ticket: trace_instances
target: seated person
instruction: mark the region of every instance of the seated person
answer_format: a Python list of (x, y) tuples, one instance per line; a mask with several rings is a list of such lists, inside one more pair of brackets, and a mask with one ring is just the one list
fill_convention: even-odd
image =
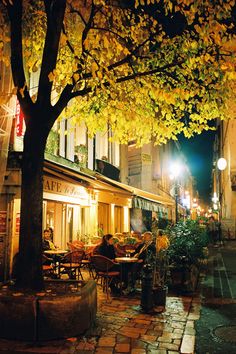
[(49, 231), (49, 229), (45, 229), (43, 233), (43, 240), (42, 245), (43, 251), (48, 250), (56, 250), (57, 248), (51, 239), (50, 229)]
[(128, 285), (127, 293), (131, 293), (135, 291), (135, 286), (138, 275), (141, 271), (145, 263), (150, 263), (152, 264), (155, 259), (156, 251), (156, 247), (153, 241), (153, 236), (151, 232), (148, 231), (143, 234), (143, 242), (137, 246), (136, 250), (131, 255), (132, 257), (136, 257), (140, 260), (136, 263), (132, 263), (131, 266), (131, 278)]
[(99, 254), (108, 258), (114, 261), (116, 257), (115, 249), (113, 243), (113, 235), (109, 234), (103, 235), (102, 242), (97, 249), (97, 254)]
[[(53, 242), (51, 239), (51, 234), (49, 229), (45, 229), (43, 233), (42, 250), (44, 251), (51, 250), (55, 250), (58, 248)], [(46, 261), (45, 259), (44, 264), (47, 265), (51, 264), (53, 262), (55, 263), (61, 260), (61, 256), (59, 255), (47, 255), (48, 259), (48, 261)], [(52, 262), (51, 261), (52, 259)]]
[[(115, 248), (113, 244), (113, 235), (109, 234), (103, 235), (102, 242), (96, 250), (96, 254), (101, 255), (115, 261), (116, 255)], [(114, 281), (113, 280), (110, 284), (110, 286), (112, 293), (116, 293), (119, 292), (119, 291), (114, 283)], [(116, 264), (109, 270), (114, 271), (120, 271), (120, 267), (119, 264)]]
[(155, 256), (156, 251), (156, 247), (153, 240), (153, 236), (151, 232), (147, 231), (143, 234), (143, 242), (138, 245), (135, 252), (134, 251), (133, 256), (143, 260), (145, 262), (149, 262), (153, 261), (149, 258)]

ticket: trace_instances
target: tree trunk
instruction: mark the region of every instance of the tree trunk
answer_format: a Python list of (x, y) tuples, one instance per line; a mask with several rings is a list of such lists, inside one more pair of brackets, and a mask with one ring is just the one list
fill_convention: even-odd
[(50, 129), (43, 127), (42, 121), (43, 111), (41, 114), (41, 120), (37, 117), (28, 124), (24, 138), (24, 146), (22, 166), (21, 206), (20, 238), (19, 251), (19, 259), (16, 283), (17, 287), (27, 289), (38, 290), (43, 289), (44, 286), (42, 270), (42, 214), (43, 192), (43, 174), (44, 152), (47, 137)]

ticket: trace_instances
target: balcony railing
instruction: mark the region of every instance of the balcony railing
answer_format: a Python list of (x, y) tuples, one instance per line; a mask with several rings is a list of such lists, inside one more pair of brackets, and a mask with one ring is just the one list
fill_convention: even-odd
[(96, 159), (96, 171), (97, 171), (103, 175), (114, 180), (119, 181), (120, 171), (118, 168), (108, 162), (104, 160)]

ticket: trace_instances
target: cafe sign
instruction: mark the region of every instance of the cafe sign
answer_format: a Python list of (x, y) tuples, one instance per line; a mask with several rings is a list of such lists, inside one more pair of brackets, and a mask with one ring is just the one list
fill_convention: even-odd
[(152, 162), (152, 156), (150, 154), (142, 153), (141, 155), (141, 159), (144, 164), (151, 164)]
[(43, 188), (44, 192), (48, 192), (62, 195), (70, 197), (75, 197), (79, 198), (86, 199), (88, 198), (88, 194), (86, 190), (83, 186), (75, 185), (72, 184), (61, 180), (54, 179), (50, 177), (46, 176), (44, 176), (43, 181)]

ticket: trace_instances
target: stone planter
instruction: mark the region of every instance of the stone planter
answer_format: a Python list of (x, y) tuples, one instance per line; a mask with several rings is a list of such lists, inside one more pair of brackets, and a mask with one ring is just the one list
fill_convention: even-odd
[(195, 291), (197, 286), (199, 274), (199, 270), (197, 266), (196, 265), (192, 265), (185, 268), (180, 268), (170, 267), (171, 285), (173, 289), (179, 290), (182, 292), (191, 292)]
[(166, 300), (168, 289), (168, 287), (166, 286), (160, 287), (162, 286), (158, 286), (153, 288), (153, 299), (155, 306), (165, 306), (166, 304)]
[(0, 336), (5, 339), (26, 340), (35, 341), (50, 340), (75, 336), (82, 333), (90, 327), (95, 319), (97, 310), (97, 290), (95, 281), (90, 280), (75, 293), (69, 292), (52, 296), (47, 295), (43, 296), (17, 294), (19, 295), (0, 295)]

